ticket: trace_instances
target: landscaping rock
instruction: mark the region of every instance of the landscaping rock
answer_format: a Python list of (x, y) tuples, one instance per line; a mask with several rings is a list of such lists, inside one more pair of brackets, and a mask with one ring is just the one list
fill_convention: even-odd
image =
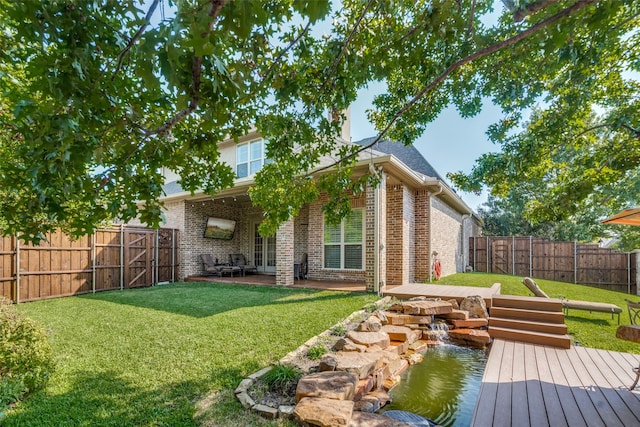
[(353, 400), (357, 402), (363, 398), (367, 394), (373, 390), (375, 383), (374, 377), (371, 375), (365, 379), (359, 380), (356, 389), (355, 395)]
[(450, 339), (461, 342), (467, 344), (483, 347), (491, 341), (489, 334), (486, 330), (470, 329), (454, 329), (449, 332)]
[(381, 332), (366, 332), (350, 331), (347, 333), (347, 337), (357, 344), (364, 345), (368, 347), (376, 345), (382, 348), (385, 348), (389, 346), (390, 340), (389, 336), (385, 333)]
[(324, 355), (320, 361), (319, 364), (318, 368), (320, 372), (331, 371), (335, 371), (338, 363), (336, 359), (332, 355), (328, 354), (329, 355)]
[(459, 309), (460, 309), (458, 301), (455, 299), (450, 299), (446, 301), (449, 302), (454, 310)]
[(293, 417), (295, 406), (281, 405), (278, 409), (279, 418), (289, 419)]
[(421, 333), (404, 326), (386, 325), (382, 327), (381, 331), (386, 333), (389, 337), (391, 341), (407, 342), (411, 344), (416, 341), (421, 337)]
[(380, 408), (380, 404), (377, 400), (373, 399), (366, 399), (364, 398), (354, 403), (354, 411), (357, 411), (369, 413), (373, 413), (377, 412)]
[(349, 427), (411, 427), (411, 425), (406, 423), (395, 420), (383, 414), (379, 414), (364, 412), (354, 412), (350, 422)]
[(468, 311), (470, 318), (489, 318), (487, 310), (486, 305), (483, 298), (479, 296), (471, 296), (464, 298), (460, 305), (460, 309)]
[(380, 404), (381, 407), (385, 406), (386, 404), (391, 403), (392, 400), (388, 393), (382, 390), (375, 390), (366, 395), (363, 399), (373, 399), (377, 400)]
[(455, 309), (454, 309), (449, 313), (438, 315), (439, 318), (452, 320), (450, 319), (467, 320), (469, 317), (469, 312), (465, 310)]
[(396, 341), (392, 341), (388, 347), (384, 350), (386, 351), (394, 353), (398, 355), (401, 355), (407, 351), (409, 347), (409, 343), (408, 341), (402, 342)]
[(333, 350), (338, 351), (347, 351), (345, 352), (351, 351), (362, 352), (366, 351), (367, 347), (363, 345), (357, 344), (348, 338), (339, 338), (333, 346)]
[(247, 392), (243, 392), (236, 394), (237, 399), (238, 399), (244, 408), (248, 409), (253, 407), (256, 403), (249, 395)]
[(452, 321), (455, 328), (472, 328), (470, 329), (480, 328), (484, 327), (488, 325), (488, 319), (484, 318), (475, 318), (471, 319), (463, 320), (457, 319)]
[(337, 362), (336, 371), (345, 371), (356, 375), (360, 379), (364, 379), (372, 373), (377, 368), (380, 363), (377, 353), (367, 353), (345, 352), (339, 352), (334, 355)]
[(359, 324), (357, 330), (361, 332), (377, 332), (381, 330), (382, 325), (381, 321), (378, 317), (374, 316), (370, 316), (367, 320), (364, 321)]
[(252, 409), (257, 412), (263, 417), (269, 419), (274, 419), (278, 417), (278, 410), (277, 408), (273, 408), (265, 405), (259, 404), (256, 405), (252, 407)]
[(300, 422), (322, 427), (335, 427), (348, 426), (352, 417), (354, 404), (353, 401), (340, 400), (340, 401), (331, 399), (312, 397), (304, 397), (297, 405), (294, 411), (295, 418)]
[(417, 315), (436, 315), (450, 313), (453, 309), (451, 304), (445, 301), (408, 301), (402, 303), (402, 307), (404, 314)]
[(300, 402), (304, 397), (317, 397), (336, 400), (351, 400), (355, 397), (355, 392), (358, 381), (358, 377), (352, 373), (341, 371), (336, 371), (332, 372), (321, 372), (308, 375), (301, 378), (298, 383), (296, 390), (296, 402)]

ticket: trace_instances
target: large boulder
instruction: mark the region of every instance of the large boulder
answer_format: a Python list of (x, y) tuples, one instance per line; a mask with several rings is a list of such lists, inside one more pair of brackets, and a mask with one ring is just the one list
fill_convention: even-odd
[(311, 424), (309, 425), (324, 427), (338, 427), (349, 426), (352, 417), (354, 405), (353, 401), (327, 399), (325, 398), (305, 397), (295, 406), (294, 415), (298, 421), (304, 425)]
[(382, 362), (378, 359), (378, 353), (338, 352), (332, 355), (337, 362), (336, 371), (345, 371), (356, 375), (359, 379), (363, 379), (370, 375)]
[(489, 317), (484, 299), (480, 296), (470, 296), (465, 298), (464, 298), (460, 305), (460, 310), (464, 310), (469, 312), (469, 318), (487, 318)]
[(353, 400), (358, 382), (359, 378), (354, 374), (342, 371), (325, 371), (304, 376), (299, 381), (296, 390), (296, 401), (298, 402), (307, 397), (318, 397), (337, 400)]
[(369, 347), (374, 346), (378, 346), (381, 348), (385, 348), (389, 346), (390, 342), (390, 338), (386, 333), (380, 332), (369, 332), (349, 331), (346, 337), (355, 343)]

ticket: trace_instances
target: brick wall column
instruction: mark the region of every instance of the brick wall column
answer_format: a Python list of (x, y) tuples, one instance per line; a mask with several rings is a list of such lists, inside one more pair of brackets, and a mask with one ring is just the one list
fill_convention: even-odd
[(429, 192), (425, 189), (416, 190), (415, 197), (415, 274), (415, 280), (418, 282), (424, 282), (429, 279), (430, 259), (430, 242), (429, 217), (430, 213)]
[(288, 220), (280, 226), (276, 233), (276, 285), (283, 286), (292, 286), (294, 283), (294, 230), (294, 220)]
[(376, 189), (367, 182), (366, 191), (365, 226), (365, 285), (368, 292), (375, 292), (376, 268), (376, 231), (376, 208)]
[(387, 271), (386, 267), (387, 257), (387, 216), (386, 201), (387, 197), (386, 174), (380, 170), (381, 180), (377, 189), (378, 193), (377, 204), (378, 202), (378, 249), (378, 272), (379, 287), (380, 291), (383, 291), (387, 282)]

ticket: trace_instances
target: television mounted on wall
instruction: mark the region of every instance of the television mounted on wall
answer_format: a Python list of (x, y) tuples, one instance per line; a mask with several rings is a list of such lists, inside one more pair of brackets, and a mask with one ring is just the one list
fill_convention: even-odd
[(205, 227), (204, 237), (208, 238), (228, 240), (232, 239), (235, 231), (236, 221), (234, 220), (224, 219), (220, 218), (210, 217), (207, 220), (206, 229)]

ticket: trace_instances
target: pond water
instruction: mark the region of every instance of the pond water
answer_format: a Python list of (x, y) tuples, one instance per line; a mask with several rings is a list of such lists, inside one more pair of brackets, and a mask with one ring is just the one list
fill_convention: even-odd
[(428, 418), (446, 427), (456, 426), (465, 427), (470, 425), (478, 395), (487, 359), (487, 351), (449, 344), (429, 348), (424, 355), (424, 360), (419, 364), (412, 366), (402, 375), (400, 383), (389, 392), (393, 400), (380, 411), (399, 410), (408, 411)]

